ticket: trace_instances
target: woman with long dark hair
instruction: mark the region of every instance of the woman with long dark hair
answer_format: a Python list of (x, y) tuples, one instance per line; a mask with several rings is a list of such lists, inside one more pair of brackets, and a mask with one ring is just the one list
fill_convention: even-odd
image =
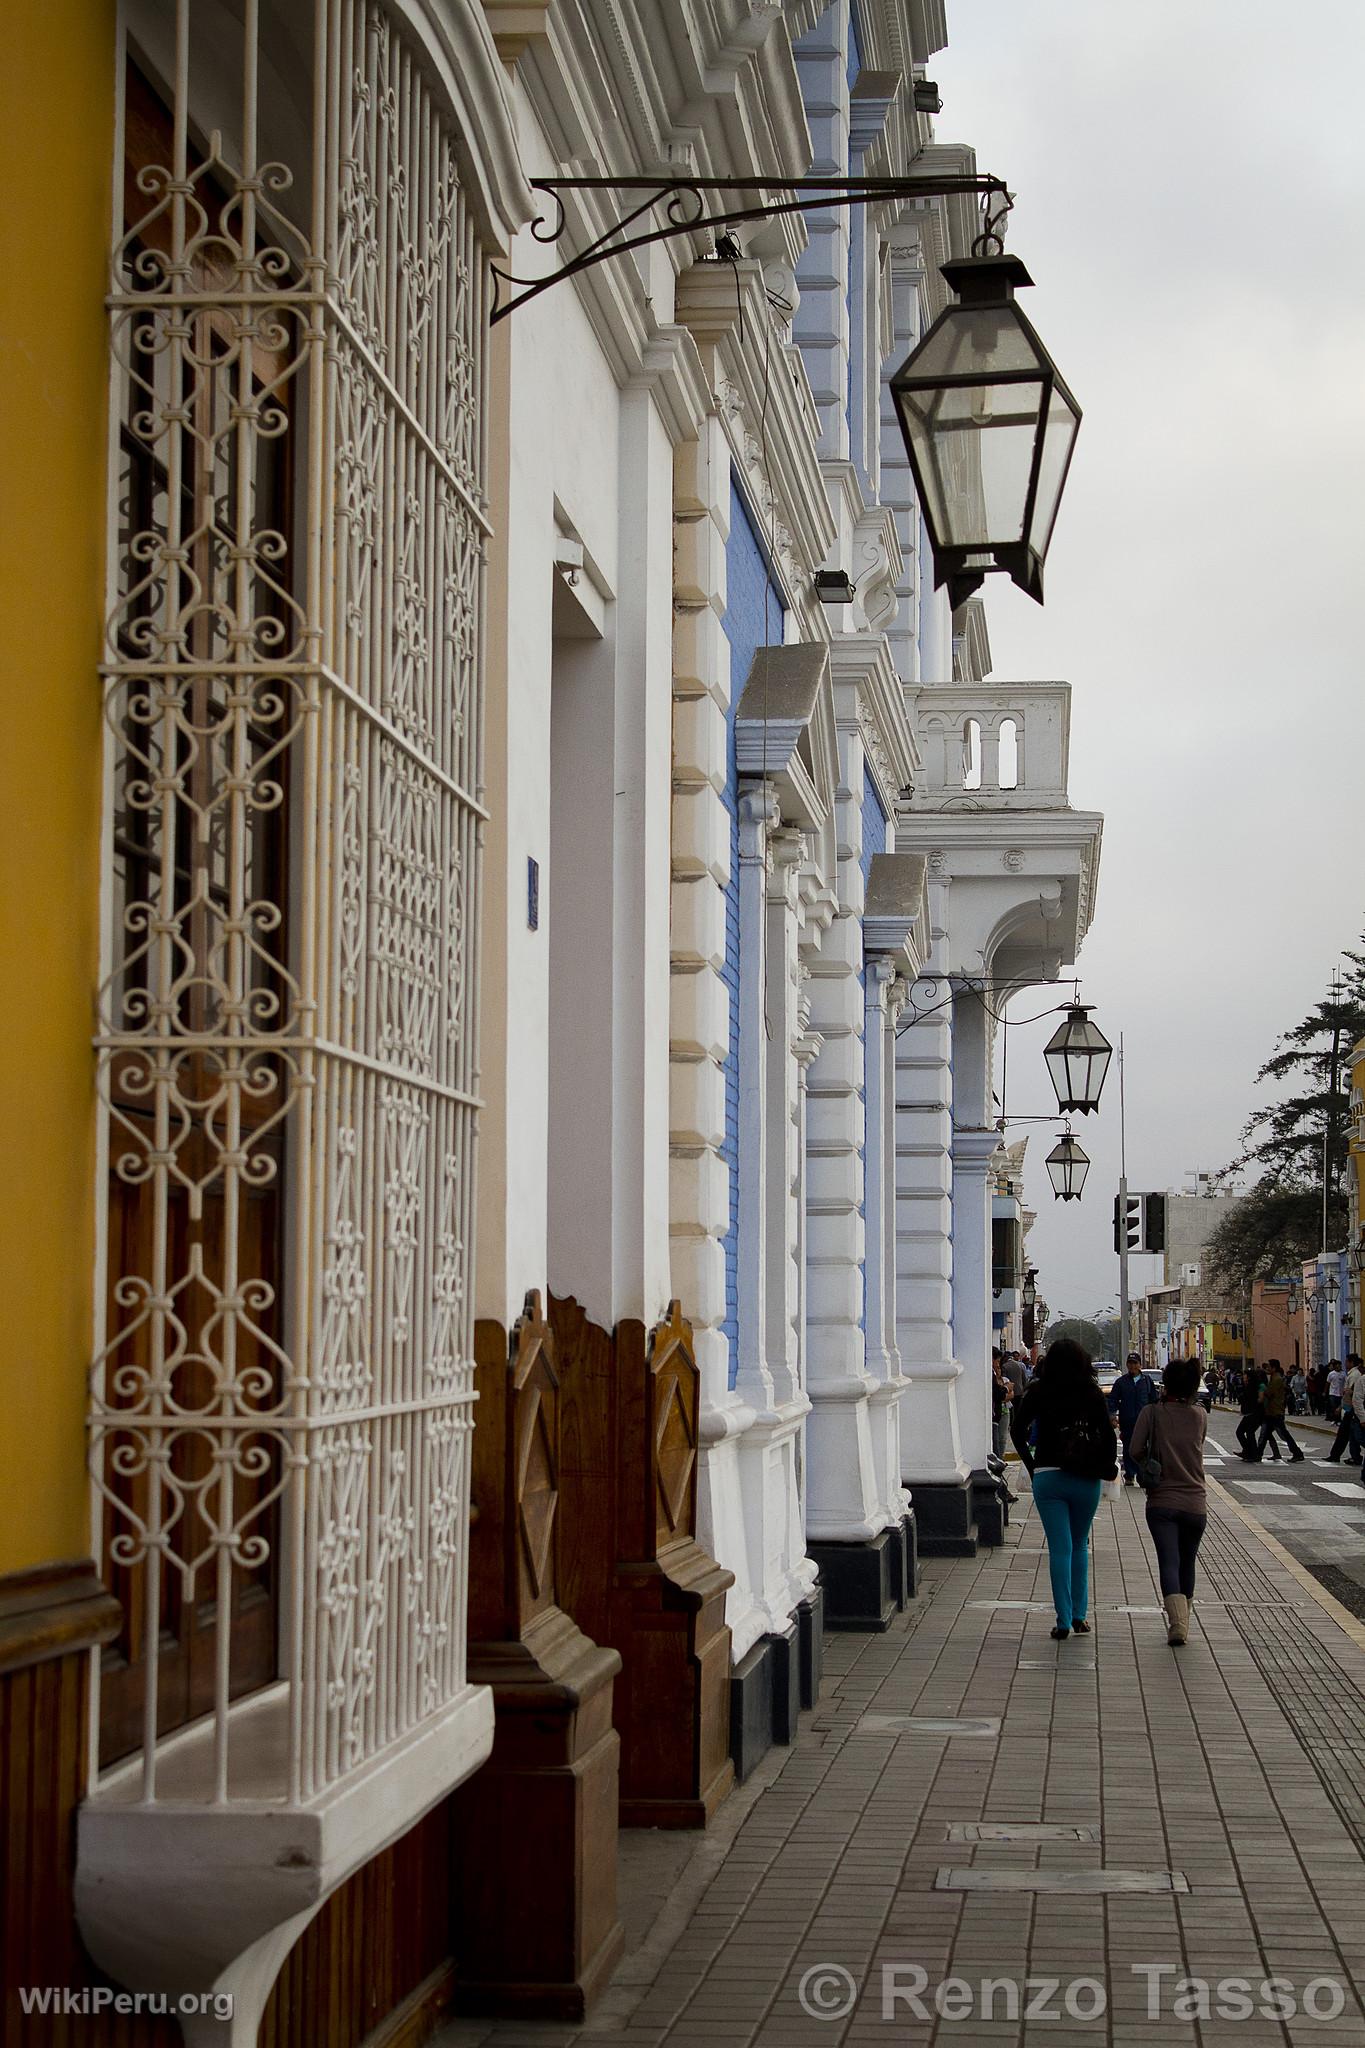
[(1195, 1587), (1195, 1559), (1206, 1525), (1206, 1489), (1202, 1455), (1208, 1417), (1198, 1401), (1199, 1367), (1195, 1361), (1177, 1360), (1168, 1364), (1163, 1375), (1164, 1396), (1138, 1416), (1130, 1449), (1147, 1496), (1146, 1517), (1157, 1556), (1161, 1592), (1168, 1619), (1168, 1643), (1175, 1648), (1188, 1642), (1191, 1598)]
[(1088, 1632), (1089, 1532), (1100, 1501), (1102, 1482), (1118, 1477), (1115, 1429), (1089, 1354), (1076, 1342), (1060, 1338), (1049, 1347), (1036, 1378), (1015, 1405), (1011, 1425), (1012, 1440), (1033, 1482), (1033, 1496), (1047, 1539), (1052, 1595), (1056, 1611), (1055, 1640)]

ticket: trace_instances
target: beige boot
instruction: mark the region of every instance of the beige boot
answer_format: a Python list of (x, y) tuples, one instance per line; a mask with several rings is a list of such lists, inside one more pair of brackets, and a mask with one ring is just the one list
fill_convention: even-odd
[(1186, 1596), (1177, 1594), (1164, 1597), (1164, 1605), (1168, 1620), (1168, 1644), (1174, 1647), (1187, 1645), (1189, 1630), (1189, 1602)]

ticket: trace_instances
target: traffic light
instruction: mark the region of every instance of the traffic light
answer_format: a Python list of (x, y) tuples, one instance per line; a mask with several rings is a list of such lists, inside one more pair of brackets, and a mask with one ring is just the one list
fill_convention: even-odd
[(1144, 1216), (1143, 1247), (1148, 1253), (1163, 1253), (1166, 1245), (1166, 1197), (1163, 1192), (1147, 1193), (1143, 1199)]
[(1119, 1196), (1115, 1196), (1113, 1214), (1113, 1238), (1116, 1254), (1126, 1250), (1131, 1253), (1140, 1249), (1142, 1229), (1142, 1196), (1129, 1194), (1122, 1202)]

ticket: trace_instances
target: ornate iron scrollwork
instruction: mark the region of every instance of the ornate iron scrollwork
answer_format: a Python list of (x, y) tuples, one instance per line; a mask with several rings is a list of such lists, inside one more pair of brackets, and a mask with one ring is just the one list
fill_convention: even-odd
[[(538, 215), (530, 230), (533, 240), (550, 246), (559, 242), (570, 228), (565, 194), (611, 193), (625, 199), (625, 211), (595, 232), (575, 255), (542, 277), (522, 277), (494, 266), (495, 297), (491, 325), (557, 284), (616, 255), (687, 234), (724, 229), (789, 213), (804, 213), (897, 200), (972, 195), (993, 198), (1000, 203), (991, 218), (991, 232), (1011, 203), (1004, 182), (990, 174), (894, 177), (701, 179), (644, 177), (553, 178), (533, 181), (533, 190), (548, 197), (554, 211)], [(663, 225), (640, 227), (661, 206)]]

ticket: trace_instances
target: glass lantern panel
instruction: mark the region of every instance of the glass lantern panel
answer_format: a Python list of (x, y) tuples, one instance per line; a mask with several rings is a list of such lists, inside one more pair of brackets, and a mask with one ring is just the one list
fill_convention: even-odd
[(954, 306), (933, 326), (903, 367), (916, 384), (935, 384), (949, 378), (965, 377), (987, 383), (1007, 374), (1041, 376), (1048, 365), (1013, 304), (982, 307)]
[(1046, 554), (1060, 502), (1061, 493), (1079, 424), (1079, 415), (1063, 392), (1054, 385), (1044, 425), (1037, 491), (1031, 526), (1031, 541), (1041, 559)]
[(1021, 383), (983, 383), (901, 394), (924, 480), (931, 526), (944, 544), (953, 546), (998, 545), (1023, 539), (1023, 522), (1043, 395), (1042, 381)]

